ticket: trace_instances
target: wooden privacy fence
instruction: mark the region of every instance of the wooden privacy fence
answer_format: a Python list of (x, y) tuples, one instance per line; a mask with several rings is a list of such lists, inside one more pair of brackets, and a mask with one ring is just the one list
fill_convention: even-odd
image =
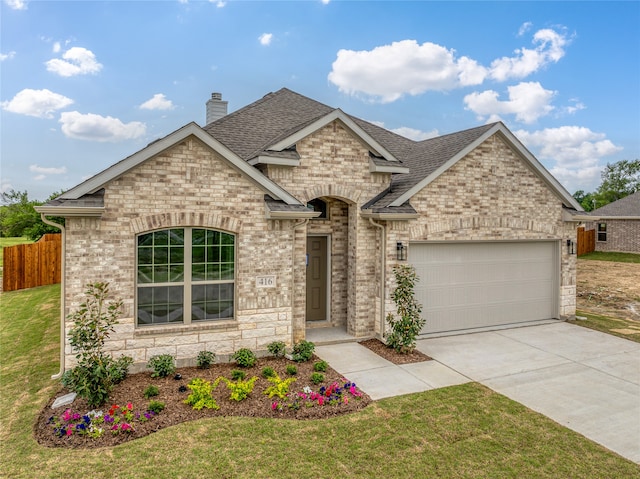
[(61, 234), (46, 234), (37, 243), (16, 245), (4, 248), (3, 257), (3, 271), (2, 275), (3, 291), (11, 291), (59, 283), (61, 282)]
[(578, 256), (586, 254), (595, 251), (595, 239), (596, 229), (585, 231), (585, 227), (579, 227), (577, 230), (577, 254)]

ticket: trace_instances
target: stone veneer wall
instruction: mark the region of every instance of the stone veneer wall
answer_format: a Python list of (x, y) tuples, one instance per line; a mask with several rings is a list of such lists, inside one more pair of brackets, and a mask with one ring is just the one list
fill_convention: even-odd
[[(294, 260), (304, 258), (299, 249), (299, 239), (294, 244), (294, 221), (265, 220), (264, 192), (195, 138), (191, 138), (138, 166), (110, 183), (106, 188), (104, 201), (107, 209), (101, 218), (67, 218), (66, 271), (66, 314), (75, 310), (83, 299), (86, 283), (109, 280), (112, 295), (125, 301), (123, 315), (106, 345), (115, 355), (128, 354), (142, 367), (155, 354), (173, 354), (180, 364), (189, 364), (201, 349), (208, 349), (223, 357), (242, 347), (263, 351), (269, 342), (279, 339), (289, 344), (292, 340), (292, 300), (296, 291), (292, 272)], [(135, 281), (136, 233), (181, 226), (197, 226), (224, 230), (236, 234), (236, 297), (235, 320), (206, 322), (198, 324), (136, 327), (134, 307), (136, 285)], [(255, 276), (276, 274), (277, 288), (256, 288)], [(67, 342), (66, 351), (66, 367), (71, 368), (76, 360)]]
[(390, 241), (475, 241), (498, 240), (558, 240), (561, 254), (559, 304), (559, 315), (563, 318), (575, 316), (576, 255), (568, 255), (564, 242), (567, 238), (576, 241), (576, 224), (562, 222), (562, 201), (554, 195), (545, 184), (504, 141), (500, 136), (494, 135), (414, 196), (410, 202), (421, 215), (419, 219), (410, 222), (406, 231), (401, 230), (406, 226), (395, 224), (391, 226)]

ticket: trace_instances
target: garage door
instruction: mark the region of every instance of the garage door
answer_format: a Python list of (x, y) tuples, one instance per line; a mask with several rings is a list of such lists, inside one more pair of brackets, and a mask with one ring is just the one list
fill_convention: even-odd
[(422, 334), (513, 324), (557, 317), (557, 299), (559, 268), (557, 259), (558, 242), (480, 242), (476, 243), (411, 243), (409, 250), (409, 262), (415, 267), (420, 279), (416, 288), (416, 296), (423, 306), (423, 316), (428, 320)]

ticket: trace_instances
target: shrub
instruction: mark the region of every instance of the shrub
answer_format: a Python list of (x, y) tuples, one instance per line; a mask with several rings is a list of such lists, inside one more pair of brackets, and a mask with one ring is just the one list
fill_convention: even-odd
[(165, 407), (165, 403), (159, 401), (153, 400), (154, 401), (150, 401), (150, 402), (147, 409), (152, 412), (156, 414), (159, 414)]
[(325, 379), (325, 378), (324, 374), (318, 372), (314, 372), (313, 374), (312, 372), (310, 379), (312, 383), (317, 385), (318, 384), (322, 383)]
[(259, 377), (254, 376), (251, 379), (244, 381), (240, 379), (235, 382), (229, 380), (223, 377), (217, 378), (214, 384), (217, 385), (221, 381), (225, 382), (228, 388), (231, 392), (230, 397), (231, 400), (240, 401), (247, 398), (252, 391), (255, 383)]
[(197, 367), (203, 369), (207, 369), (214, 363), (215, 357), (215, 353), (211, 351), (203, 350), (198, 353), (196, 360)]
[(267, 349), (269, 353), (275, 357), (282, 357), (285, 355), (286, 345), (283, 341), (273, 341), (267, 345)]
[(159, 394), (159, 390), (157, 386), (153, 385), (149, 385), (144, 391), (143, 394), (146, 399), (148, 399), (151, 397), (157, 396)]
[(289, 364), (291, 365), (287, 365), (286, 369), (286, 373), (291, 376), (297, 375), (297, 368), (295, 365)]
[(213, 385), (208, 381), (198, 378), (194, 378), (189, 383), (187, 387), (192, 391), (184, 402), (186, 404), (192, 406), (193, 409), (200, 410), (203, 408), (214, 409), (216, 410), (220, 408), (212, 396), (212, 392), (219, 382), (216, 380)]
[(68, 316), (73, 322), (73, 326), (69, 332), (70, 344), (76, 353), (77, 366), (63, 375), (62, 380), (63, 384), (77, 393), (79, 397), (86, 399), (90, 407), (100, 406), (107, 401), (114, 385), (121, 381), (126, 375), (128, 368), (133, 361), (130, 357), (124, 356), (115, 360), (108, 354), (104, 352), (104, 345), (110, 333), (114, 332), (122, 306), (122, 300), (106, 302), (109, 292), (108, 283), (97, 282), (87, 285), (85, 301), (80, 304), (80, 309)]
[(415, 285), (418, 279), (415, 269), (411, 266), (407, 265), (400, 265), (394, 268), (396, 287), (392, 295), (392, 299), (396, 305), (397, 311), (397, 315), (389, 314), (386, 319), (392, 331), (387, 336), (387, 344), (398, 352), (406, 354), (411, 352), (415, 349), (417, 337), (426, 323), (425, 319), (421, 317), (422, 306), (416, 301), (414, 291)]
[(246, 348), (242, 348), (235, 352), (232, 357), (238, 366), (247, 368), (254, 366), (257, 360), (256, 356), (250, 349)]
[(268, 395), (270, 399), (274, 396), (277, 396), (282, 399), (285, 399), (289, 391), (290, 384), (296, 381), (296, 378), (288, 378), (283, 380), (276, 374), (273, 376), (268, 378), (268, 381), (273, 384), (264, 390), (264, 394)]
[(246, 374), (244, 371), (240, 370), (232, 370), (231, 373), (231, 378), (234, 380), (241, 380), (245, 378)]
[(153, 369), (153, 374), (152, 372), (151, 377), (166, 377), (174, 373), (176, 369), (174, 359), (172, 355), (166, 354), (158, 355), (152, 356), (148, 362), (147, 367)]
[(294, 345), (292, 352), (292, 356), (294, 361), (299, 362), (304, 362), (308, 361), (312, 358), (315, 347), (314, 343), (308, 341), (302, 340)]
[(326, 372), (328, 367), (328, 363), (327, 362), (322, 360), (322, 361), (315, 362), (313, 366), (314, 371), (319, 372)]
[(266, 367), (262, 369), (262, 376), (265, 378), (270, 378), (276, 376), (275, 370), (271, 367)]

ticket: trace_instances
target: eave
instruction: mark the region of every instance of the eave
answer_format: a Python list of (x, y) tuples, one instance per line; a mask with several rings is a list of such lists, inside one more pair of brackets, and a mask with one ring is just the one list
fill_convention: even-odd
[(48, 206), (45, 205), (41, 206), (35, 206), (34, 208), (36, 212), (49, 216), (72, 217), (101, 217), (105, 210), (105, 207), (81, 207), (59, 206)]

